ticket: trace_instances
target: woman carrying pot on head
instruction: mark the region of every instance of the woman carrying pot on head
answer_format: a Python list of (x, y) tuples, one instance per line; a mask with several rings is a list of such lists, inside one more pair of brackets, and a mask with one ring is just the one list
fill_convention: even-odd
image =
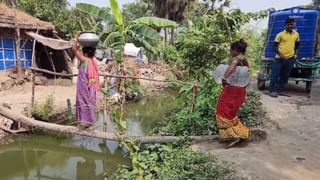
[[(233, 146), (242, 140), (248, 140), (250, 135), (250, 129), (243, 124), (241, 122), (237, 115), (240, 108), (245, 101), (246, 95), (246, 88), (247, 84), (240, 86), (241, 85), (230, 84), (228, 80), (233, 76), (238, 74), (234, 72), (236, 72), (238, 67), (247, 67), (245, 72), (248, 78), (247, 77), (249, 83), (249, 74), (248, 69), (249, 65), (248, 61), (245, 56), (245, 54), (247, 47), (247, 43), (242, 39), (239, 40), (232, 43), (230, 51), (231, 52), (232, 60), (230, 64), (225, 71), (222, 77), (222, 81), (223, 89), (220, 95), (219, 100), (217, 104), (216, 111), (216, 121), (219, 132), (220, 139), (223, 141), (227, 141), (232, 140), (226, 147), (228, 148)], [(240, 76), (233, 79), (241, 78)]]
[(79, 62), (79, 66), (78, 67), (79, 71), (77, 83), (76, 104), (76, 117), (82, 127), (90, 127), (96, 120), (96, 94), (100, 87), (99, 84), (99, 80), (98, 67), (94, 59), (95, 46), (86, 47), (82, 47), (82, 52), (79, 51), (77, 44), (80, 34), (79, 31), (76, 35), (75, 40), (72, 45), (72, 50)]

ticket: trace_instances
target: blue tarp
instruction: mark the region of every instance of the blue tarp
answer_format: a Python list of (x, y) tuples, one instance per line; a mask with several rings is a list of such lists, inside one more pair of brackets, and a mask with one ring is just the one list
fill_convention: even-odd
[[(16, 57), (16, 53), (15, 46), (16, 46), (15, 41), (13, 38), (4, 38), (0, 37), (0, 71), (9, 69), (16, 65), (16, 61), (17, 61)], [(20, 45), (20, 53), (21, 65), (24, 67), (29, 67), (31, 66), (32, 58), (32, 48), (33, 42), (30, 40), (21, 40)]]

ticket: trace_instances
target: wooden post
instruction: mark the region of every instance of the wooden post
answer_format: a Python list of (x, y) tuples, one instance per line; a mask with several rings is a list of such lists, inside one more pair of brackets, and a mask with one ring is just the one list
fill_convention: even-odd
[[(31, 104), (31, 107), (29, 113), (30, 118), (31, 116), (31, 114), (33, 107), (34, 109), (35, 90), (35, 84), (36, 72), (35, 70), (31, 70), (31, 74), (32, 86)], [(31, 63), (32, 63), (31, 65), (33, 69), (35, 66), (35, 51), (36, 39), (34, 39), (33, 42), (32, 57)], [(38, 34), (39, 29), (37, 27), (37, 29), (36, 33)]]
[[(36, 39), (33, 40), (32, 56), (32, 59), (31, 62), (32, 60), (31, 65), (33, 67), (35, 67), (35, 51)], [(37, 27), (36, 35), (37, 33), (38, 35), (39, 30)]]
[(165, 37), (164, 38), (165, 46), (167, 45), (168, 37), (168, 33), (167, 35), (168, 31), (167, 33), (167, 28), (164, 28), (164, 33)]
[(16, 41), (16, 56), (17, 62), (16, 66), (17, 64), (18, 75), (18, 79), (22, 77), (22, 69), (21, 65), (20, 50), (20, 42), (21, 40), (20, 35), (20, 31), (19, 27), (16, 27), (16, 36), (17, 34)]
[(15, 41), (16, 39), (16, 56), (17, 62), (16, 64), (18, 73), (17, 75), (19, 80), (21, 78), (22, 72), (21, 64), (20, 53), (20, 30), (17, 18), (16, 7), (15, 8), (15, 3), (12, 2), (15, 10), (14, 9), (15, 15), (15, 25), (16, 37)]
[(173, 26), (171, 29), (171, 44), (175, 43), (174, 42), (174, 34), (175, 28)]
[[(107, 128), (107, 120), (106, 122), (107, 114), (107, 109), (106, 111), (107, 106), (106, 102), (107, 100), (107, 96), (104, 92), (103, 94), (103, 132), (106, 132)], [(107, 85), (107, 78), (106, 76), (102, 76), (104, 77), (104, 87), (108, 86)]]
[(35, 84), (36, 72), (34, 71), (33, 70), (31, 74), (32, 78), (32, 91), (31, 102), (31, 106), (30, 113), (31, 111), (32, 110), (34, 106), (35, 92)]

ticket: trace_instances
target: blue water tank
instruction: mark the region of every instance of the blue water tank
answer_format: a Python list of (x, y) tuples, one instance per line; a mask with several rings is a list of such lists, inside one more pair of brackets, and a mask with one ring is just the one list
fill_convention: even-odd
[[(10, 69), (16, 65), (17, 63), (16, 55), (16, 51), (15, 44), (16, 44), (15, 39), (11, 38), (8, 38), (0, 37), (0, 71), (2, 70), (6, 70)], [(20, 43), (21, 47), (20, 48), (20, 55), (21, 65), (24, 67), (29, 67), (31, 66), (32, 58), (32, 53), (33, 43), (32, 41), (27, 39), (23, 39)]]
[(300, 48), (298, 52), (298, 58), (302, 59), (303, 58), (307, 59), (312, 58), (316, 56), (317, 36), (318, 22), (320, 14), (320, 11), (316, 9), (308, 9), (296, 7), (291, 8), (277, 11), (270, 11), (269, 14), (268, 30), (267, 35), (267, 42), (265, 52), (265, 58), (275, 58), (275, 53), (272, 48), (275, 38), (277, 34), (285, 29), (285, 20), (288, 18), (294, 18), (296, 23), (296, 30), (300, 35)]

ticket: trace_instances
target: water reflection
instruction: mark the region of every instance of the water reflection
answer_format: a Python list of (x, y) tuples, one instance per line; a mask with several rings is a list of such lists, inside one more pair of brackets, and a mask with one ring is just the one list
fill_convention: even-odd
[[(89, 180), (102, 179), (106, 176), (110, 176), (122, 165), (130, 166), (130, 161), (125, 151), (119, 147), (117, 142), (107, 141), (99, 139), (86, 137), (75, 135), (70, 138), (66, 138), (59, 135), (38, 134), (25, 138), (19, 138), (10, 144), (0, 146), (0, 180), (43, 179), (53, 179), (57, 180), (72, 179), (82, 179)], [(137, 103), (127, 104), (125, 108), (124, 118), (128, 121), (129, 128), (126, 134), (135, 135), (144, 135), (149, 133), (154, 127), (164, 116), (166, 112), (176, 105), (175, 99), (172, 95), (167, 94), (159, 96), (147, 98)], [(107, 132), (116, 132), (116, 126), (110, 117), (107, 117)], [(102, 128), (102, 114), (101, 112), (96, 128)]]
[(34, 136), (25, 140), (20, 139), (11, 144), (1, 146), (0, 151), (0, 163), (1, 167), (0, 175), (1, 179), (81, 179), (103, 179), (103, 175), (115, 172), (120, 165), (125, 165), (130, 166), (130, 162), (125, 153), (123, 153), (119, 147), (115, 151), (111, 152), (107, 146), (107, 142), (98, 139), (88, 138), (80, 144), (79, 142), (80, 138), (74, 138), (78, 140), (58, 139), (54, 137), (42, 136)]

